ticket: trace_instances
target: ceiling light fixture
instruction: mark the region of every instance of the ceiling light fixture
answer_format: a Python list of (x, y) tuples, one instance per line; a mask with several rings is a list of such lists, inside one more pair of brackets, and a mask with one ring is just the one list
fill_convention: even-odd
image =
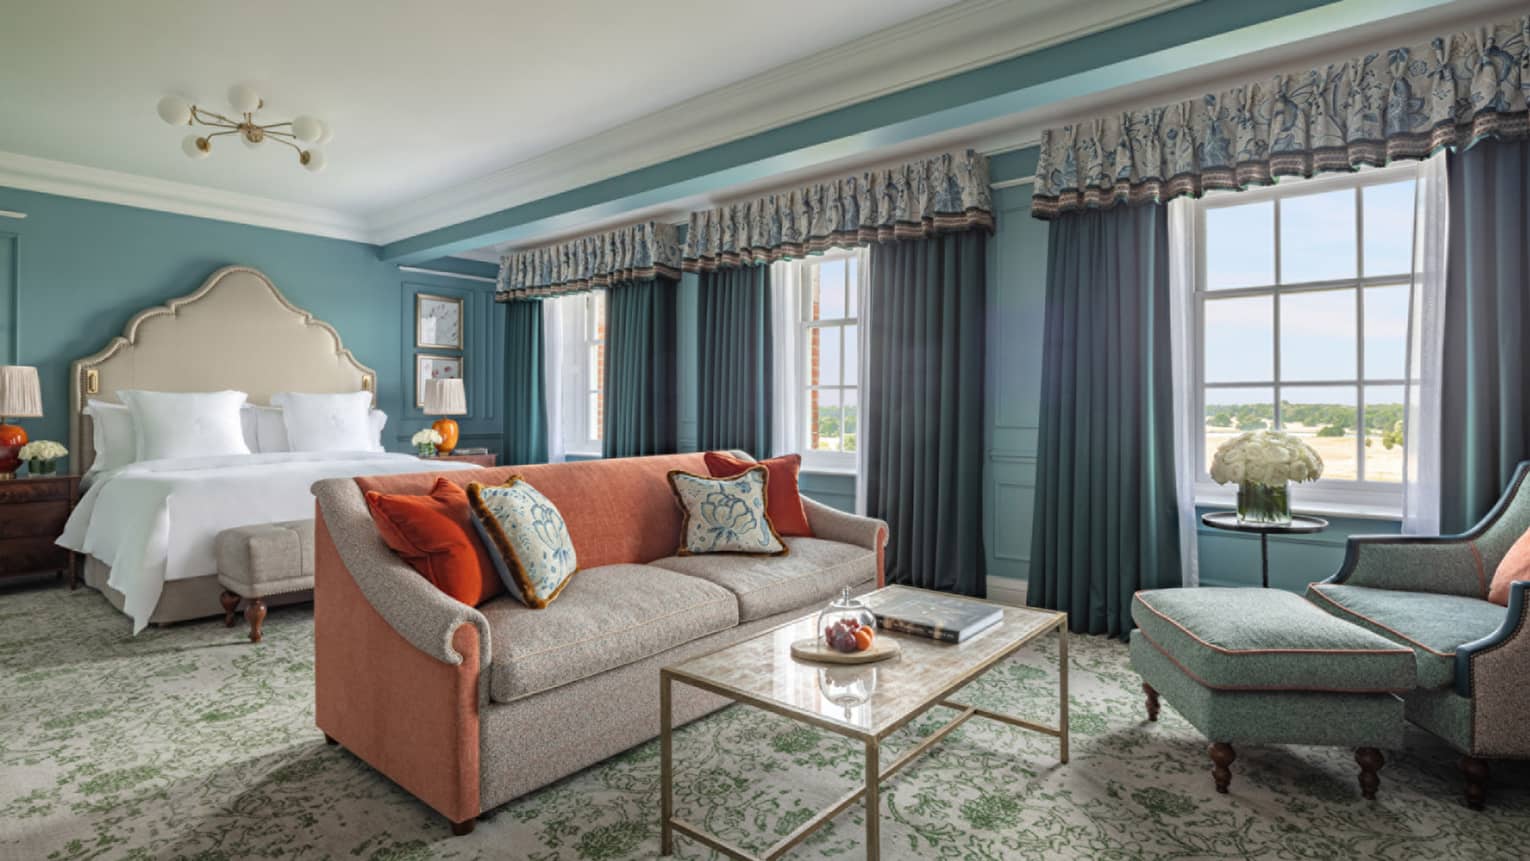
[(331, 139), (331, 131), (326, 124), (311, 116), (301, 115), (290, 121), (266, 124), (256, 123), (252, 115), (264, 106), (263, 101), (251, 87), (237, 84), (229, 90), (228, 97), (235, 113), (242, 116), (243, 120), (235, 120), (172, 95), (161, 98), (157, 107), (159, 117), (170, 125), (204, 126), (220, 130), (203, 135), (191, 134), (182, 141), (182, 149), (189, 158), (200, 159), (210, 154), (212, 139), (223, 135), (238, 135), (245, 144), (252, 149), (269, 140), (285, 144), (298, 153), (300, 163), (311, 172), (321, 172), (326, 164), (322, 151), (305, 148), (299, 144), (325, 144)]

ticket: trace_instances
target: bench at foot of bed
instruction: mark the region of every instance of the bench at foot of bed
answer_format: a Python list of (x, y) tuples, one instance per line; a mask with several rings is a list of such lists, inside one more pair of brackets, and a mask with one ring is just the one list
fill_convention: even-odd
[(239, 604), (244, 603), (244, 616), (249, 625), (251, 643), (262, 641), (262, 625), (267, 613), (266, 598), (275, 595), (312, 590), (314, 576), (314, 520), (303, 520), (245, 526), (226, 530), (218, 534), (215, 544), (219, 582), (225, 589), (220, 599), (225, 612), (225, 625), (232, 627)]

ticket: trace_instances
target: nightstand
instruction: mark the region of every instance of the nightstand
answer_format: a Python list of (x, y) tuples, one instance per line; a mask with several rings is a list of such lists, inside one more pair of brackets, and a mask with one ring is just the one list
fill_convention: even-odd
[(466, 454), (436, 455), (432, 457), (424, 457), (420, 459), (463, 462), (470, 463), (480, 467), (488, 468), (497, 466), (497, 455), (493, 453), (483, 454)]
[(55, 544), (77, 500), (79, 477), (70, 475), (49, 475), (0, 481), (0, 578), (51, 572), (67, 576), (70, 588), (77, 587), (75, 554)]

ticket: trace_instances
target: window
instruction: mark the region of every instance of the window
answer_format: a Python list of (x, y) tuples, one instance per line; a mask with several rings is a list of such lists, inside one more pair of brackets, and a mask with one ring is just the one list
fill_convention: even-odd
[(792, 411), (799, 414), (795, 423), (801, 436), (791, 447), (803, 454), (806, 468), (854, 471), (858, 438), (860, 341), (859, 310), (861, 290), (867, 267), (865, 251), (835, 251), (786, 264), (794, 270), (788, 284), (797, 291), (798, 325), (794, 346), (799, 370)]
[(599, 456), (601, 452), (604, 411), (604, 376), (606, 324), (606, 297), (603, 290), (543, 300), (543, 317), (554, 322), (555, 340), (549, 339), (549, 362), (556, 355), (555, 371), (558, 375), (557, 405), (548, 404), (550, 414), (556, 407), (557, 415), (551, 417), (561, 436), (561, 450), (566, 453), (587, 456)]
[(584, 297), (585, 305), (583, 332), (583, 344), (585, 357), (582, 392), (585, 401), (584, 444), (598, 452), (603, 437), (605, 349), (606, 325), (606, 295), (604, 291), (595, 291)]
[(1320, 453), (1326, 465), (1323, 480), (1301, 496), (1309, 504), (1355, 510), (1400, 510), (1410, 281), (1413, 269), (1414, 170), (1413, 166), (1283, 184), (1271, 188), (1209, 196), (1196, 204), (1196, 264), (1197, 366), (1204, 444), (1199, 447), (1198, 497), (1219, 495), (1206, 470), (1217, 447), (1239, 432), (1274, 427), (1298, 436)]

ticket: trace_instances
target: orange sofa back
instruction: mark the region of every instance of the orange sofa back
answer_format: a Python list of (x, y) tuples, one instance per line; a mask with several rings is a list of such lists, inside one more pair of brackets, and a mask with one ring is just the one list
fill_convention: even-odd
[(645, 563), (674, 554), (679, 544), (682, 519), (666, 477), (672, 468), (705, 475), (707, 470), (702, 453), (503, 467), (435, 473), (418, 473), (363, 477), (355, 479), (362, 492), (373, 491), (394, 494), (428, 494), (438, 476), (464, 487), (472, 481), (499, 485), (517, 473), (558, 507), (569, 529), (580, 568), (625, 563)]

